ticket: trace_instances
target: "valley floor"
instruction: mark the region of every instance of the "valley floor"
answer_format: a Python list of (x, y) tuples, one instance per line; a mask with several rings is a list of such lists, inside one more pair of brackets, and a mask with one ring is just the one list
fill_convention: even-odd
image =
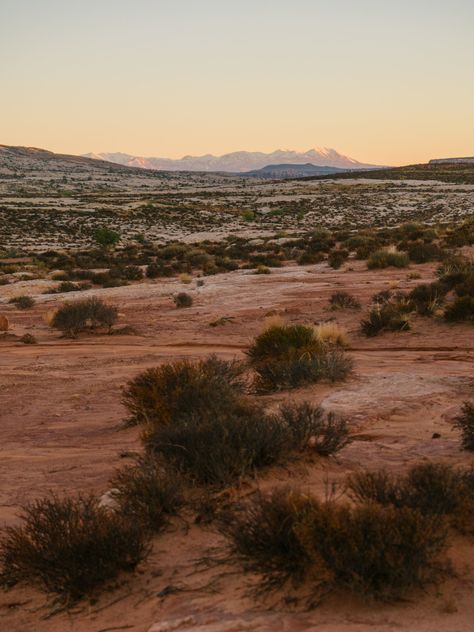
[[(125, 287), (82, 292), (80, 297), (95, 294), (119, 306), (119, 324), (132, 325), (138, 335), (88, 336), (71, 341), (62, 338), (47, 325), (48, 313), (64, 300), (66, 295), (41, 295), (41, 281), (29, 282), (29, 294), (38, 291), (36, 306), (27, 312), (1, 304), (0, 313), (9, 317), (12, 332), (0, 342), (0, 412), (2, 432), (0, 451), (0, 522), (14, 523), (20, 505), (49, 492), (106, 492), (111, 473), (127, 461), (127, 452), (140, 450), (139, 430), (120, 428), (126, 412), (121, 404), (121, 387), (144, 368), (183, 357), (198, 358), (214, 353), (224, 358), (241, 358), (268, 316), (279, 315), (287, 322), (319, 322), (333, 317), (349, 331), (355, 364), (353, 376), (344, 384), (321, 384), (265, 397), (270, 406), (287, 399), (311, 401), (348, 417), (355, 439), (334, 458), (302, 458), (283, 468), (274, 468), (260, 473), (247, 489), (291, 483), (323, 496), (328, 486), (360, 468), (372, 469), (383, 467), (403, 473), (410, 465), (432, 459), (451, 464), (474, 465), (474, 458), (460, 449), (459, 435), (451, 424), (463, 401), (474, 396), (474, 341), (470, 324), (449, 325), (434, 319), (414, 317), (411, 331), (365, 339), (357, 329), (372, 294), (392, 286), (404, 291), (434, 278), (434, 263), (416, 266), (423, 278), (409, 281), (406, 270), (367, 271), (364, 261), (351, 261), (349, 270), (333, 271), (324, 264), (276, 269), (269, 275), (256, 275), (247, 270), (206, 277), (204, 286), (189, 285), (184, 288), (195, 296), (193, 308), (176, 310), (171, 296), (184, 286), (176, 279), (150, 281)], [(155, 538), (152, 556), (115, 591), (101, 594), (95, 604), (80, 604), (69, 611), (54, 613), (54, 607), (42, 594), (22, 586), (0, 594), (0, 629), (10, 632), (103, 632), (115, 630), (227, 632), (250, 631), (379, 632), (463, 632), (471, 629), (474, 618), (474, 550), (467, 538), (455, 537), (449, 553), (456, 574), (441, 585), (413, 595), (411, 600), (392, 604), (368, 603), (336, 594), (310, 612), (271, 601), (256, 601), (246, 594), (248, 579), (237, 567), (200, 568), (196, 561), (223, 541), (211, 527), (176, 521), (173, 529)], [(362, 302), (362, 310), (328, 311), (328, 299), (335, 290), (346, 290)], [(17, 341), (26, 331), (36, 335), (38, 345), (23, 345)], [(209, 325), (222, 317), (232, 318), (218, 327)], [(229, 494), (245, 493), (246, 487)]]

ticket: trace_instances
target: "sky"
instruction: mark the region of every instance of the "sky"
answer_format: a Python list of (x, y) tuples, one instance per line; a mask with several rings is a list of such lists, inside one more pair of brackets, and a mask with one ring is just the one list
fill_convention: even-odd
[(241, 150), (270, 152), (276, 149), (307, 150), (315, 146), (332, 147), (363, 162), (388, 165), (411, 164), (437, 157), (474, 156), (474, 0), (207, 0), (0, 0), (0, 144), (40, 147), (69, 154), (121, 151), (135, 155), (177, 158), (185, 155), (220, 154)]

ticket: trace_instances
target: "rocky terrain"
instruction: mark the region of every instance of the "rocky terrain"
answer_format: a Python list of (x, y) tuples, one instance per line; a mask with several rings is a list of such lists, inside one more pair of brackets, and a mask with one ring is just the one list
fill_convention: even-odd
[(322, 227), (356, 228), (394, 226), (404, 222), (424, 221), (430, 224), (460, 220), (472, 213), (474, 206), (474, 181), (439, 182), (435, 171), (419, 180), (419, 174), (405, 176), (402, 182), (398, 170), (380, 173), (378, 181), (370, 171), (358, 178), (313, 180), (272, 181), (215, 174), (145, 171), (79, 157), (55, 155), (42, 150), (0, 147), (0, 249), (13, 252), (39, 251), (51, 248), (71, 248), (91, 245), (95, 229), (105, 226), (118, 231), (126, 238), (145, 233), (153, 240), (165, 241), (178, 240), (194, 241), (222, 238), (230, 234), (248, 236), (285, 231), (289, 234)]

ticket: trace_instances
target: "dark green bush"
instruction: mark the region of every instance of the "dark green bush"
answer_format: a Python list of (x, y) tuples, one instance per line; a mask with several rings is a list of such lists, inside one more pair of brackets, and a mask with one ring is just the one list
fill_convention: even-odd
[(301, 325), (275, 325), (270, 327), (257, 337), (248, 352), (250, 363), (255, 372), (255, 386), (257, 391), (265, 392), (288, 388), (292, 388), (323, 379), (334, 381), (345, 379), (352, 368), (352, 361), (344, 352), (320, 341), (316, 335), (313, 327)]
[(309, 448), (322, 456), (327, 456), (337, 453), (350, 442), (348, 425), (345, 419), (335, 417), (332, 413), (326, 414), (322, 408), (314, 406), (307, 402), (299, 404), (284, 404), (280, 406), (278, 417), (289, 431), (288, 436), (288, 447), (295, 449)]
[(342, 265), (349, 257), (349, 251), (342, 249), (337, 250), (333, 250), (329, 253), (328, 258), (328, 263), (331, 268), (335, 269), (339, 269)]
[(121, 571), (132, 571), (148, 552), (148, 537), (142, 526), (106, 509), (98, 507), (96, 499), (90, 496), (73, 498), (45, 498), (36, 501), (24, 508), (22, 525), (5, 528), (0, 545), (1, 582), (10, 586), (20, 582), (37, 584), (46, 591), (57, 593), (64, 599), (73, 601), (89, 595), (105, 583), (116, 578)]
[(372, 472), (363, 472), (352, 475), (348, 480), (348, 488), (352, 497), (359, 502), (374, 502), (384, 505), (393, 505), (398, 508), (407, 507), (425, 514), (451, 516), (453, 523), (465, 532), (471, 530), (474, 517), (474, 493), (466, 485), (464, 478), (465, 473), (461, 470), (457, 470), (447, 465), (432, 463), (427, 463), (413, 466), (406, 476), (398, 476), (389, 474), (383, 470)]
[(146, 370), (129, 382), (123, 392), (123, 403), (131, 415), (130, 424), (149, 422), (163, 426), (183, 416), (204, 416), (216, 414), (223, 409), (231, 408), (244, 389), (243, 372), (244, 366), (241, 362), (220, 360), (214, 355), (196, 363), (188, 361), (179, 361)]
[(443, 255), (442, 249), (434, 243), (427, 243), (421, 240), (412, 242), (408, 242), (406, 249), (411, 262), (422, 263), (441, 259)]
[(143, 279), (143, 272), (141, 268), (137, 265), (129, 265), (124, 268), (120, 276), (125, 279), (130, 281)]
[(368, 337), (373, 337), (384, 331), (405, 331), (410, 329), (409, 323), (406, 317), (402, 315), (395, 305), (388, 303), (374, 306), (369, 312), (366, 318), (361, 321), (361, 332)]
[(348, 293), (344, 291), (339, 291), (331, 295), (329, 302), (331, 310), (344, 309), (360, 309), (361, 305), (355, 298)]
[(406, 508), (384, 507), (374, 504), (352, 507), (337, 504), (333, 502), (320, 503), (315, 499), (296, 491), (287, 489), (274, 491), (269, 497), (259, 494), (244, 505), (223, 514), (220, 520), (220, 530), (228, 539), (231, 558), (240, 561), (246, 570), (259, 574), (261, 578), (260, 590), (277, 589), (290, 580), (297, 587), (304, 581), (308, 586), (313, 598), (322, 596), (332, 589), (345, 588), (365, 596), (391, 600), (403, 596), (407, 590), (438, 580), (445, 569), (440, 557), (445, 548), (446, 533), (438, 519)]
[(135, 464), (125, 467), (117, 471), (111, 482), (114, 498), (118, 501), (121, 513), (138, 523), (142, 522), (148, 529), (158, 532), (165, 528), (171, 515), (175, 515), (184, 503), (183, 486), (176, 472), (164, 469), (155, 459), (148, 457), (140, 457)]
[(474, 403), (465, 401), (460, 413), (455, 420), (455, 426), (461, 431), (462, 443), (462, 447), (467, 450), (474, 451)]
[(22, 296), (13, 297), (13, 298), (9, 300), (9, 303), (16, 305), (19, 309), (28, 309), (34, 306), (35, 302), (33, 298), (29, 296), (25, 295), (20, 295)]
[(409, 258), (407, 254), (403, 252), (391, 252), (387, 250), (377, 250), (370, 255), (367, 263), (368, 269), (374, 269), (390, 267), (403, 268), (409, 266)]
[(63, 331), (66, 336), (75, 337), (79, 333), (88, 329), (95, 329), (101, 327), (106, 327), (110, 329), (117, 319), (118, 311), (116, 307), (108, 305), (98, 298), (89, 298), (89, 299), (67, 303), (58, 309), (54, 315), (51, 323), (53, 327)]
[(461, 296), (456, 299), (445, 308), (444, 317), (447, 321), (453, 322), (466, 321), (474, 321), (474, 296)]
[(184, 308), (191, 307), (193, 303), (193, 299), (191, 295), (187, 293), (183, 292), (180, 292), (174, 297), (174, 301), (177, 308)]
[(425, 284), (421, 284), (415, 287), (408, 295), (408, 299), (412, 302), (413, 306), (417, 313), (428, 316), (433, 314), (442, 304), (447, 291), (447, 288), (442, 283), (436, 282), (435, 283)]
[(311, 511), (314, 501), (295, 490), (287, 488), (275, 489), (269, 496), (257, 491), (251, 501), (222, 513), (219, 517), (219, 530), (228, 539), (231, 556), (234, 560), (242, 563), (246, 571), (255, 573), (261, 576), (260, 591), (279, 589), (290, 580), (295, 586), (303, 581), (312, 562), (311, 556), (297, 535), (297, 528), (307, 512)]
[(144, 441), (147, 451), (162, 459), (196, 484), (220, 487), (230, 484), (252, 473), (256, 469), (276, 463), (288, 456), (288, 447), (285, 443), (286, 437), (283, 425), (277, 418), (267, 416), (261, 408), (238, 403), (229, 408), (220, 410), (217, 415), (212, 413), (175, 418), (172, 423), (164, 426), (149, 426), (144, 435)]
[(349, 441), (348, 427), (344, 419), (337, 419), (331, 414), (327, 415), (319, 408), (306, 403), (299, 405), (283, 405), (277, 413), (267, 414), (260, 406), (251, 406), (242, 400), (238, 400), (232, 404), (224, 407), (220, 410), (177, 416), (166, 426), (154, 425), (147, 428), (143, 438), (148, 452), (160, 458), (179, 471), (194, 483), (221, 487), (240, 480), (259, 468), (288, 461), (294, 453), (302, 450), (313, 451), (322, 456), (333, 454), (342, 449)]

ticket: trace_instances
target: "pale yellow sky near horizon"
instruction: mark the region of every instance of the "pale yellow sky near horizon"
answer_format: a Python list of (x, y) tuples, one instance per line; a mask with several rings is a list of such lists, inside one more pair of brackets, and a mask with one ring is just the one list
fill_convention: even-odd
[(436, 157), (474, 155), (474, 0), (400, 0), (396, 3), (378, 0), (292, 0), (242, 0), (238, 2), (211, 0), (113, 0), (70, 2), (55, 0), (0, 0), (0, 144), (37, 146), (63, 153), (109, 152), (120, 151), (136, 155), (178, 158), (184, 155), (219, 154), (241, 150), (269, 152), (282, 147), (302, 151), (318, 146), (331, 147), (362, 162), (392, 165), (422, 162)]

